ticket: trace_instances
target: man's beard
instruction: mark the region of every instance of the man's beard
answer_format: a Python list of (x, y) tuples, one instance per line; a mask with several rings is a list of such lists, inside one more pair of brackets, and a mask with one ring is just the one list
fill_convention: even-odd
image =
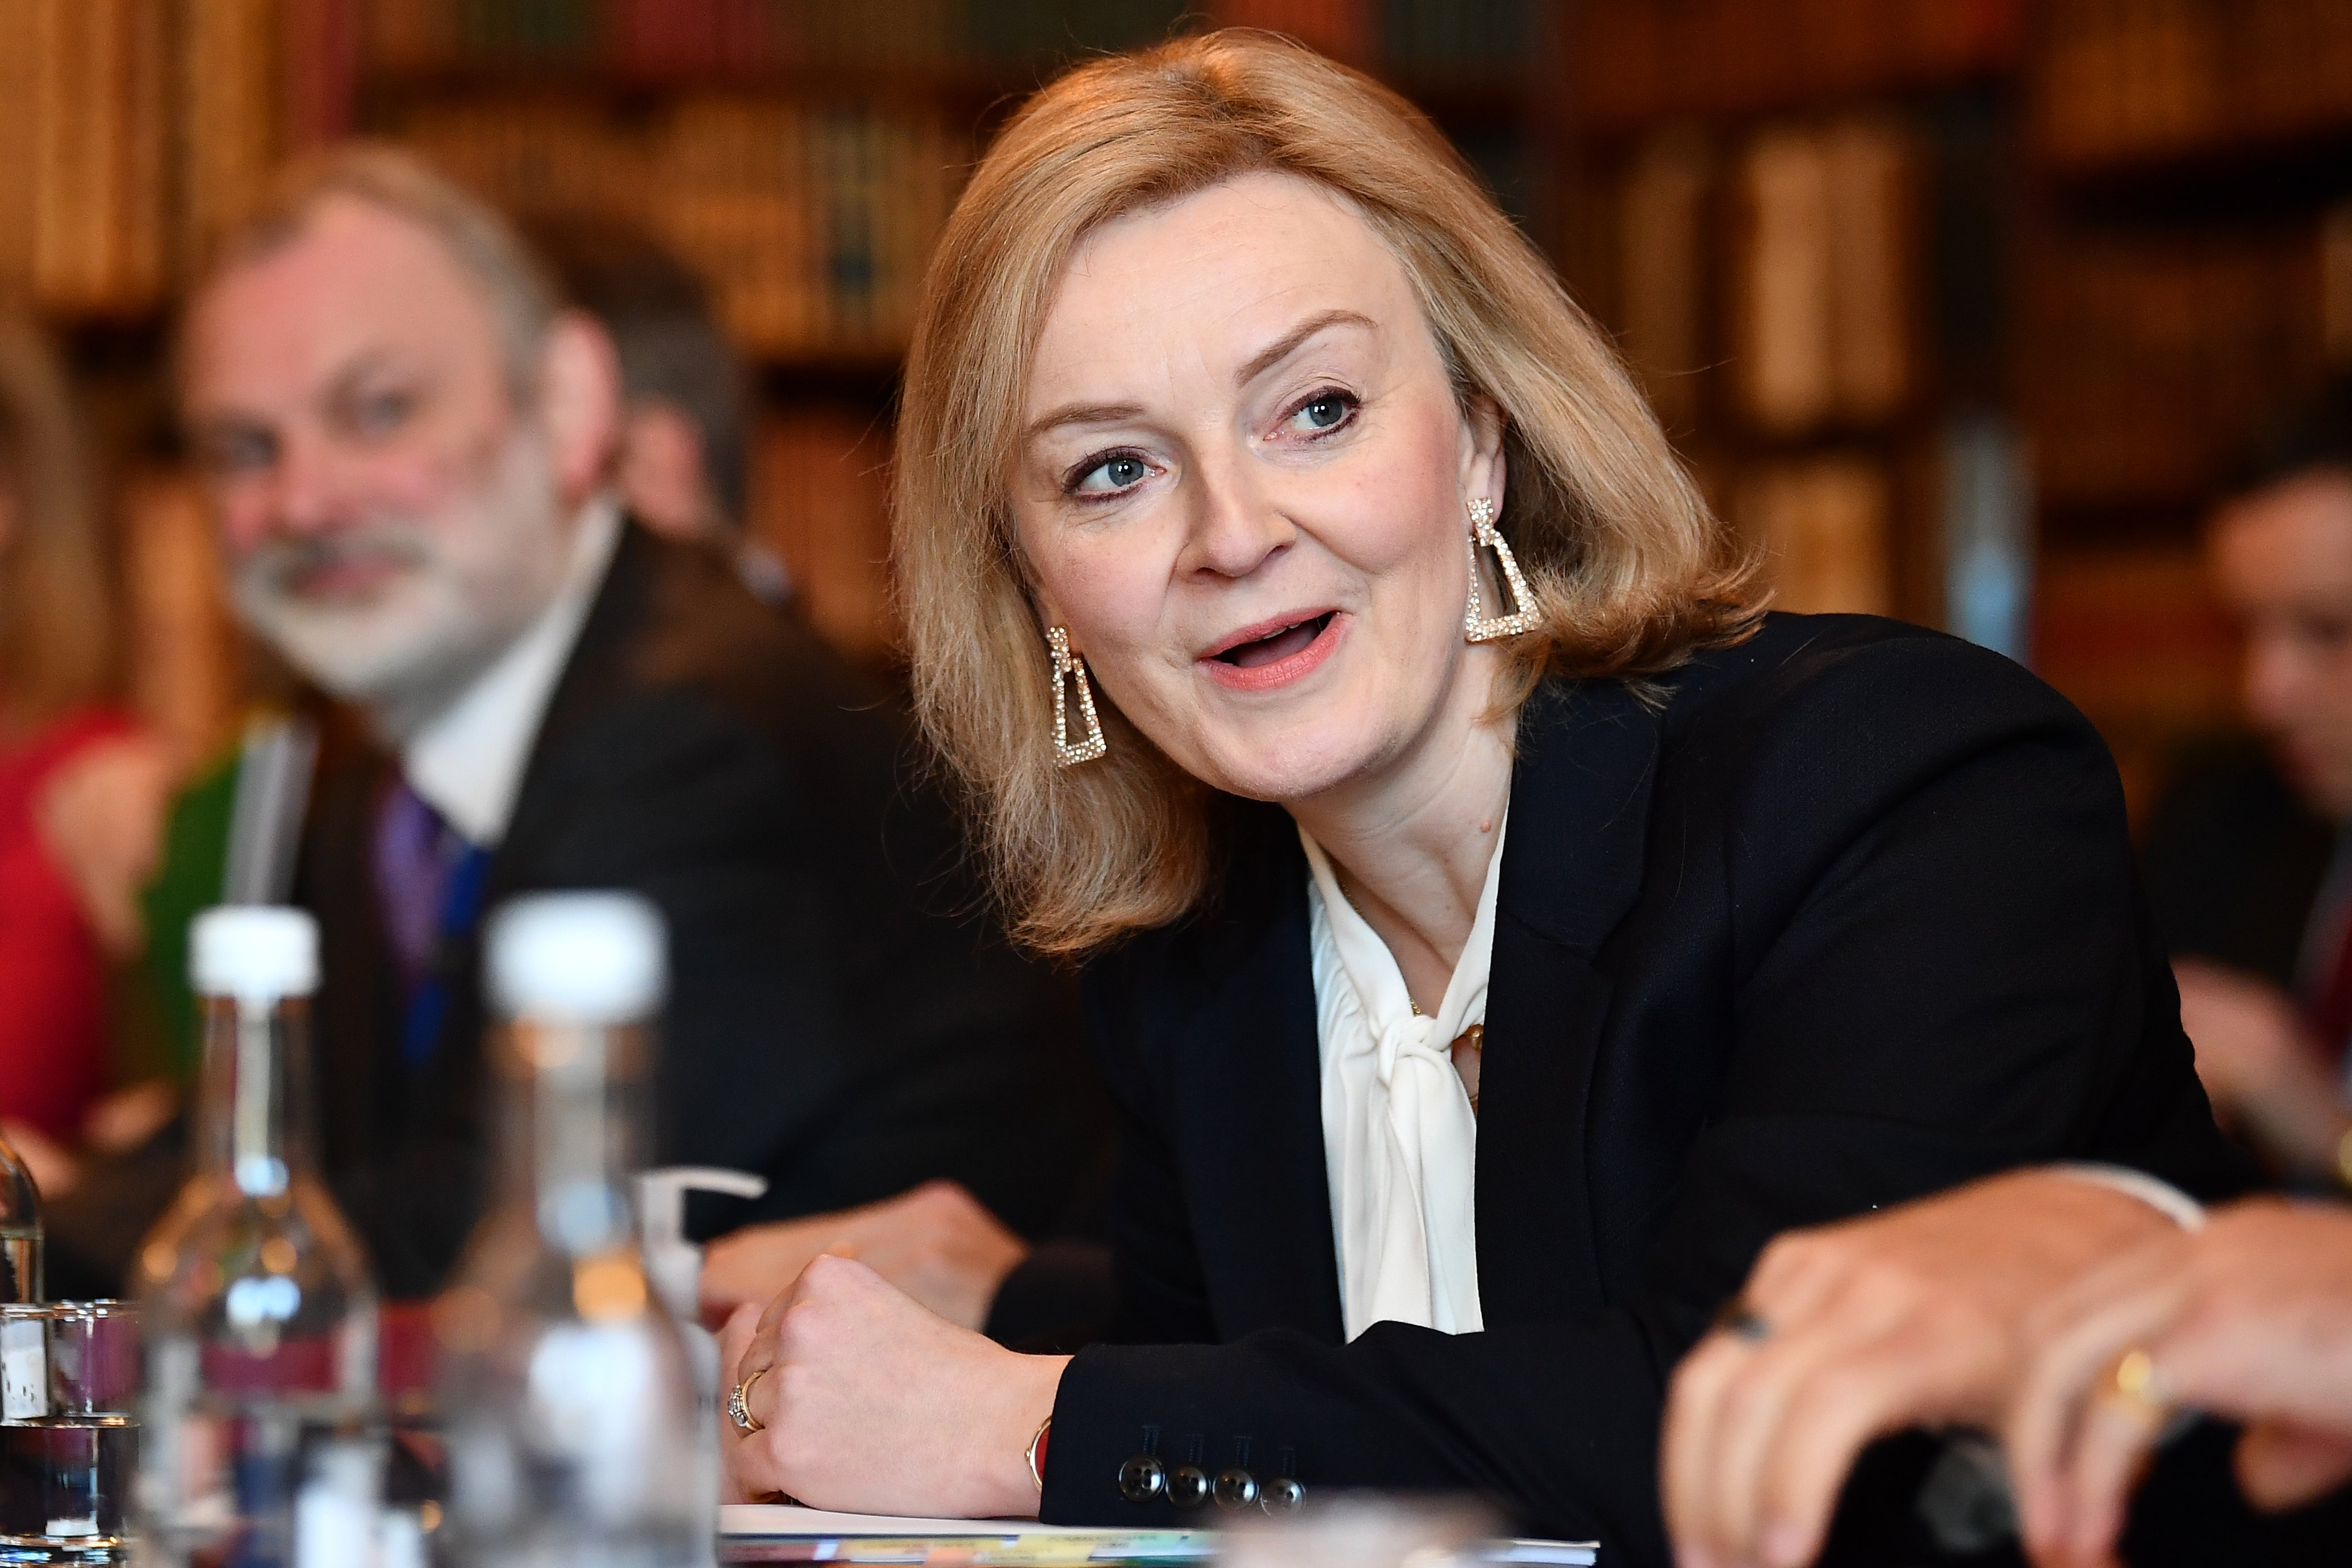
[[(553, 601), (570, 561), (569, 534), (548, 456), (534, 433), (520, 430), (509, 442), (482, 487), (456, 500), (430, 522), (411, 517), (378, 516), (308, 537), (273, 538), (236, 562), (232, 579), (235, 601), (247, 623), (306, 675), (331, 693), (366, 706), (389, 739), (402, 739), (441, 710)], [(303, 591), (312, 574), (343, 564), (390, 570), (381, 585), (359, 594), (334, 598)]]

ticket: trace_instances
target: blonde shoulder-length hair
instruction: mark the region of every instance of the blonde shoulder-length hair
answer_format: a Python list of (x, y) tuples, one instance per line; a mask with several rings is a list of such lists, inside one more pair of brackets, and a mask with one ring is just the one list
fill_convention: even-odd
[(1672, 668), (1699, 646), (1738, 638), (1754, 622), (1746, 573), (1612, 349), (1454, 149), (1402, 99), (1360, 74), (1267, 35), (1227, 29), (1084, 64), (1023, 106), (984, 156), (948, 223), (925, 279), (904, 386), (895, 474), (896, 559), (917, 706), (929, 737), (968, 791), (996, 884), (1021, 940), (1050, 953), (1075, 954), (1181, 916), (1202, 900), (1215, 875), (1217, 802), (1104, 703), (1108, 757), (1067, 770), (1055, 765), (1047, 650), (1013, 524), (1008, 492), (1035, 342), (1071, 249), (1102, 223), (1253, 172), (1284, 172), (1339, 193), (1361, 214), (1406, 270), (1461, 397), (1488, 397), (1504, 414), (1508, 496), (1500, 521), (1543, 613), (1543, 629), (1512, 643), (1514, 709), (1545, 674), (1632, 677)]

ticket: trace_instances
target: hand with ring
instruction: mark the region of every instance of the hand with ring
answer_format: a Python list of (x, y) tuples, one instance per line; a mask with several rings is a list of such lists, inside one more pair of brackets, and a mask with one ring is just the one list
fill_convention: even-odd
[(1685, 1568), (1795, 1567), (1817, 1556), (1847, 1472), (1861, 1449), (1873, 1439), (1917, 1424), (1998, 1427), (2025, 1364), (2015, 1326), (2028, 1310), (2103, 1260), (2147, 1237), (2176, 1231), (2174, 1221), (2136, 1198), (2063, 1172), (2029, 1172), (1988, 1179), (1946, 1196), (1776, 1239), (1763, 1253), (1741, 1294), (1677, 1370), (1669, 1396), (1660, 1463), (1668, 1528)]
[(813, 1259), (789, 1290), (762, 1310), (746, 1306), (730, 1319), (720, 1341), (729, 1406), (721, 1427), (728, 1501), (758, 1501), (786, 1494), (813, 1507), (859, 1512), (979, 1518), (1034, 1516), (1041, 1501), (1027, 1456), (1054, 1400), (1067, 1357), (1019, 1355), (936, 1315), (859, 1261), (824, 1254)]
[(770, 1369), (761, 1365), (744, 1374), (742, 1379), (734, 1385), (727, 1403), (727, 1415), (738, 1431), (747, 1436), (765, 1430), (764, 1423), (750, 1413), (751, 1392), (757, 1380)]
[(2352, 1477), (2352, 1214), (2263, 1199), (2215, 1212), (2202, 1230), (2156, 1237), (2086, 1274), (2033, 1314), (2027, 1332), (2033, 1352), (2005, 1436), (2027, 1542), (2038, 1562), (2071, 1567), (2111, 1563), (2131, 1490), (2177, 1411), (2196, 1410), (2247, 1423), (2236, 1457), (2239, 1484), (2257, 1507), (2285, 1508), (2312, 1500)]

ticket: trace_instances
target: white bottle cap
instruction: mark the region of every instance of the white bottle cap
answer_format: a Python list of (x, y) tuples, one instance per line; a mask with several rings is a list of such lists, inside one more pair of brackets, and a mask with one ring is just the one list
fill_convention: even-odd
[(588, 1024), (614, 1024), (642, 1019), (657, 1010), (667, 992), (666, 935), (658, 909), (641, 897), (621, 893), (564, 893), (532, 895), (506, 904), (491, 919), (488, 941), (488, 987), (494, 1005), (508, 1016), (527, 1016)]
[(319, 981), (318, 927), (312, 916), (303, 910), (277, 906), (220, 906), (202, 912), (191, 925), (190, 964), (193, 987), (198, 993), (262, 1002), (314, 993)]

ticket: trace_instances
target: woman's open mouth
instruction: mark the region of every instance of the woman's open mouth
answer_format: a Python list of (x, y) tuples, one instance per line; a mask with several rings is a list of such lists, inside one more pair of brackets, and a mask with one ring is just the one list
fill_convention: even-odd
[(1221, 685), (1235, 689), (1263, 690), (1290, 683), (1320, 665), (1337, 645), (1346, 620), (1338, 611), (1325, 611), (1300, 618), (1281, 620), (1243, 631), (1234, 640), (1198, 661), (1206, 673)]

